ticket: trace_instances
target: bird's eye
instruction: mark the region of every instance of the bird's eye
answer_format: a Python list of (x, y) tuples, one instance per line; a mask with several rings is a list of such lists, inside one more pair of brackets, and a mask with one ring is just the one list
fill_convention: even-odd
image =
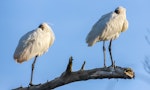
[(119, 14), (120, 12), (117, 8), (115, 11), (116, 14)]

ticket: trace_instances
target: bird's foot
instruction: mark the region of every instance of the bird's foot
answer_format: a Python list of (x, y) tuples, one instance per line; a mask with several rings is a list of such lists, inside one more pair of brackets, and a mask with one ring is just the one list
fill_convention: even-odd
[(115, 61), (114, 61), (111, 66), (112, 67), (115, 69), (116, 65), (115, 67)]
[(107, 68), (107, 67), (104, 63), (104, 67), (102, 68)]
[(35, 84), (29, 83), (29, 86), (38, 86), (42, 84)]

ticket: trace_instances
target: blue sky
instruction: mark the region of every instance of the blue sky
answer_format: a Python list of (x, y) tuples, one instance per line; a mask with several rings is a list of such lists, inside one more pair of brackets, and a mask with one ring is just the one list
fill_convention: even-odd
[[(30, 60), (21, 64), (16, 63), (13, 59), (13, 54), (16, 47), (21, 36), (28, 32), (36, 28), (40, 23), (44, 22), (48, 22), (51, 26), (55, 34), (56, 39), (53, 45), (47, 53), (38, 58), (35, 68), (33, 83), (37, 84), (46, 82), (47, 80), (51, 80), (60, 75), (66, 68), (68, 62), (68, 58), (72, 55), (74, 59), (73, 64), (73, 71), (79, 70), (84, 60), (86, 61), (85, 69), (89, 69), (101, 67), (103, 66), (102, 42), (96, 44), (92, 47), (87, 47), (85, 40), (86, 36), (95, 22), (99, 19), (102, 15), (114, 10), (117, 6), (124, 6), (127, 10), (127, 18), (129, 22), (129, 27), (127, 31), (121, 34), (119, 38), (112, 42), (112, 48), (113, 56), (118, 66), (129, 67), (133, 68), (135, 72), (136, 76), (134, 80), (110, 79), (102, 79), (79, 82), (72, 83), (55, 89), (56, 90), (100, 90), (136, 90), (140, 88), (144, 90), (150, 90), (150, 75), (145, 72), (142, 62), (144, 61), (145, 56), (149, 56), (150, 47), (145, 39), (145, 35), (149, 35), (146, 30), (150, 29), (150, 10), (149, 0), (107, 0), (103, 1), (99, 0), (60, 0), (0, 0), (0, 15), (1, 19), (0, 21), (1, 29), (0, 38), (1, 44), (0, 51), (1, 49), (0, 60), (0, 72), (1, 70), (0, 79), (0, 86), (2, 90), (9, 90), (21, 86), (27, 86), (30, 80), (31, 66), (33, 59)], [(110, 63), (109, 53), (107, 53), (107, 64), (109, 67)], [(110, 43), (106, 42), (107, 46)]]

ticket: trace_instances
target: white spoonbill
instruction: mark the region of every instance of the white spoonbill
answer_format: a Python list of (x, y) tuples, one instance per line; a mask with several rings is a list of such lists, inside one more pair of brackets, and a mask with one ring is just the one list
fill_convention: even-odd
[(34, 57), (35, 57), (35, 58), (32, 64), (31, 79), (29, 85), (33, 85), (32, 82), (33, 73), (34, 69), (34, 65), (36, 61), (37, 57), (43, 54), (47, 51), (48, 51), (48, 48), (54, 43), (55, 37), (55, 36), (50, 26), (46, 23), (41, 23), (43, 24), (40, 24), (38, 28), (29, 32), (22, 36), (20, 40), (19, 41), (18, 45), (14, 53), (14, 59), (19, 63), (21, 63), (30, 59)]
[(111, 48), (112, 40), (113, 40), (119, 37), (120, 33), (126, 31), (128, 28), (128, 21), (126, 17), (126, 9), (124, 7), (120, 6), (118, 7), (113, 11), (104, 15), (93, 25), (92, 29), (89, 33), (86, 38), (86, 42), (88, 43), (88, 46), (91, 46), (95, 44), (96, 42), (103, 41), (103, 45), (104, 61), (104, 67), (106, 67), (106, 59), (105, 50), (106, 52), (105, 45), (105, 41), (110, 40), (109, 48), (109, 52), (111, 60), (112, 66), (114, 66), (114, 62), (112, 57)]

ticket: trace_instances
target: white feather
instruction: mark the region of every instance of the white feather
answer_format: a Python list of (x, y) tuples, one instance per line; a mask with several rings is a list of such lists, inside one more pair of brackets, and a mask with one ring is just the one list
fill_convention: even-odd
[(118, 14), (114, 12), (111, 12), (102, 16), (100, 19), (100, 20), (97, 21), (92, 28), (92, 29), (89, 33), (86, 38), (86, 42), (88, 43), (88, 46), (91, 46), (95, 44), (96, 42), (101, 41), (112, 40), (118, 38), (121, 32), (125, 31), (128, 27), (128, 22), (126, 18), (126, 9), (122, 7), (119, 7), (115, 10), (118, 10), (119, 13)]
[(26, 61), (36, 56), (40, 56), (41, 55), (47, 51), (48, 51), (48, 49), (53, 43), (55, 39), (55, 36), (52, 30), (48, 25), (47, 23), (44, 23), (40, 25), (43, 25), (42, 28), (38, 28), (34, 30), (27, 33), (23, 36), (21, 38), (19, 41), (19, 42), (14, 54), (14, 58), (17, 62), (22, 63), (24, 61)]

